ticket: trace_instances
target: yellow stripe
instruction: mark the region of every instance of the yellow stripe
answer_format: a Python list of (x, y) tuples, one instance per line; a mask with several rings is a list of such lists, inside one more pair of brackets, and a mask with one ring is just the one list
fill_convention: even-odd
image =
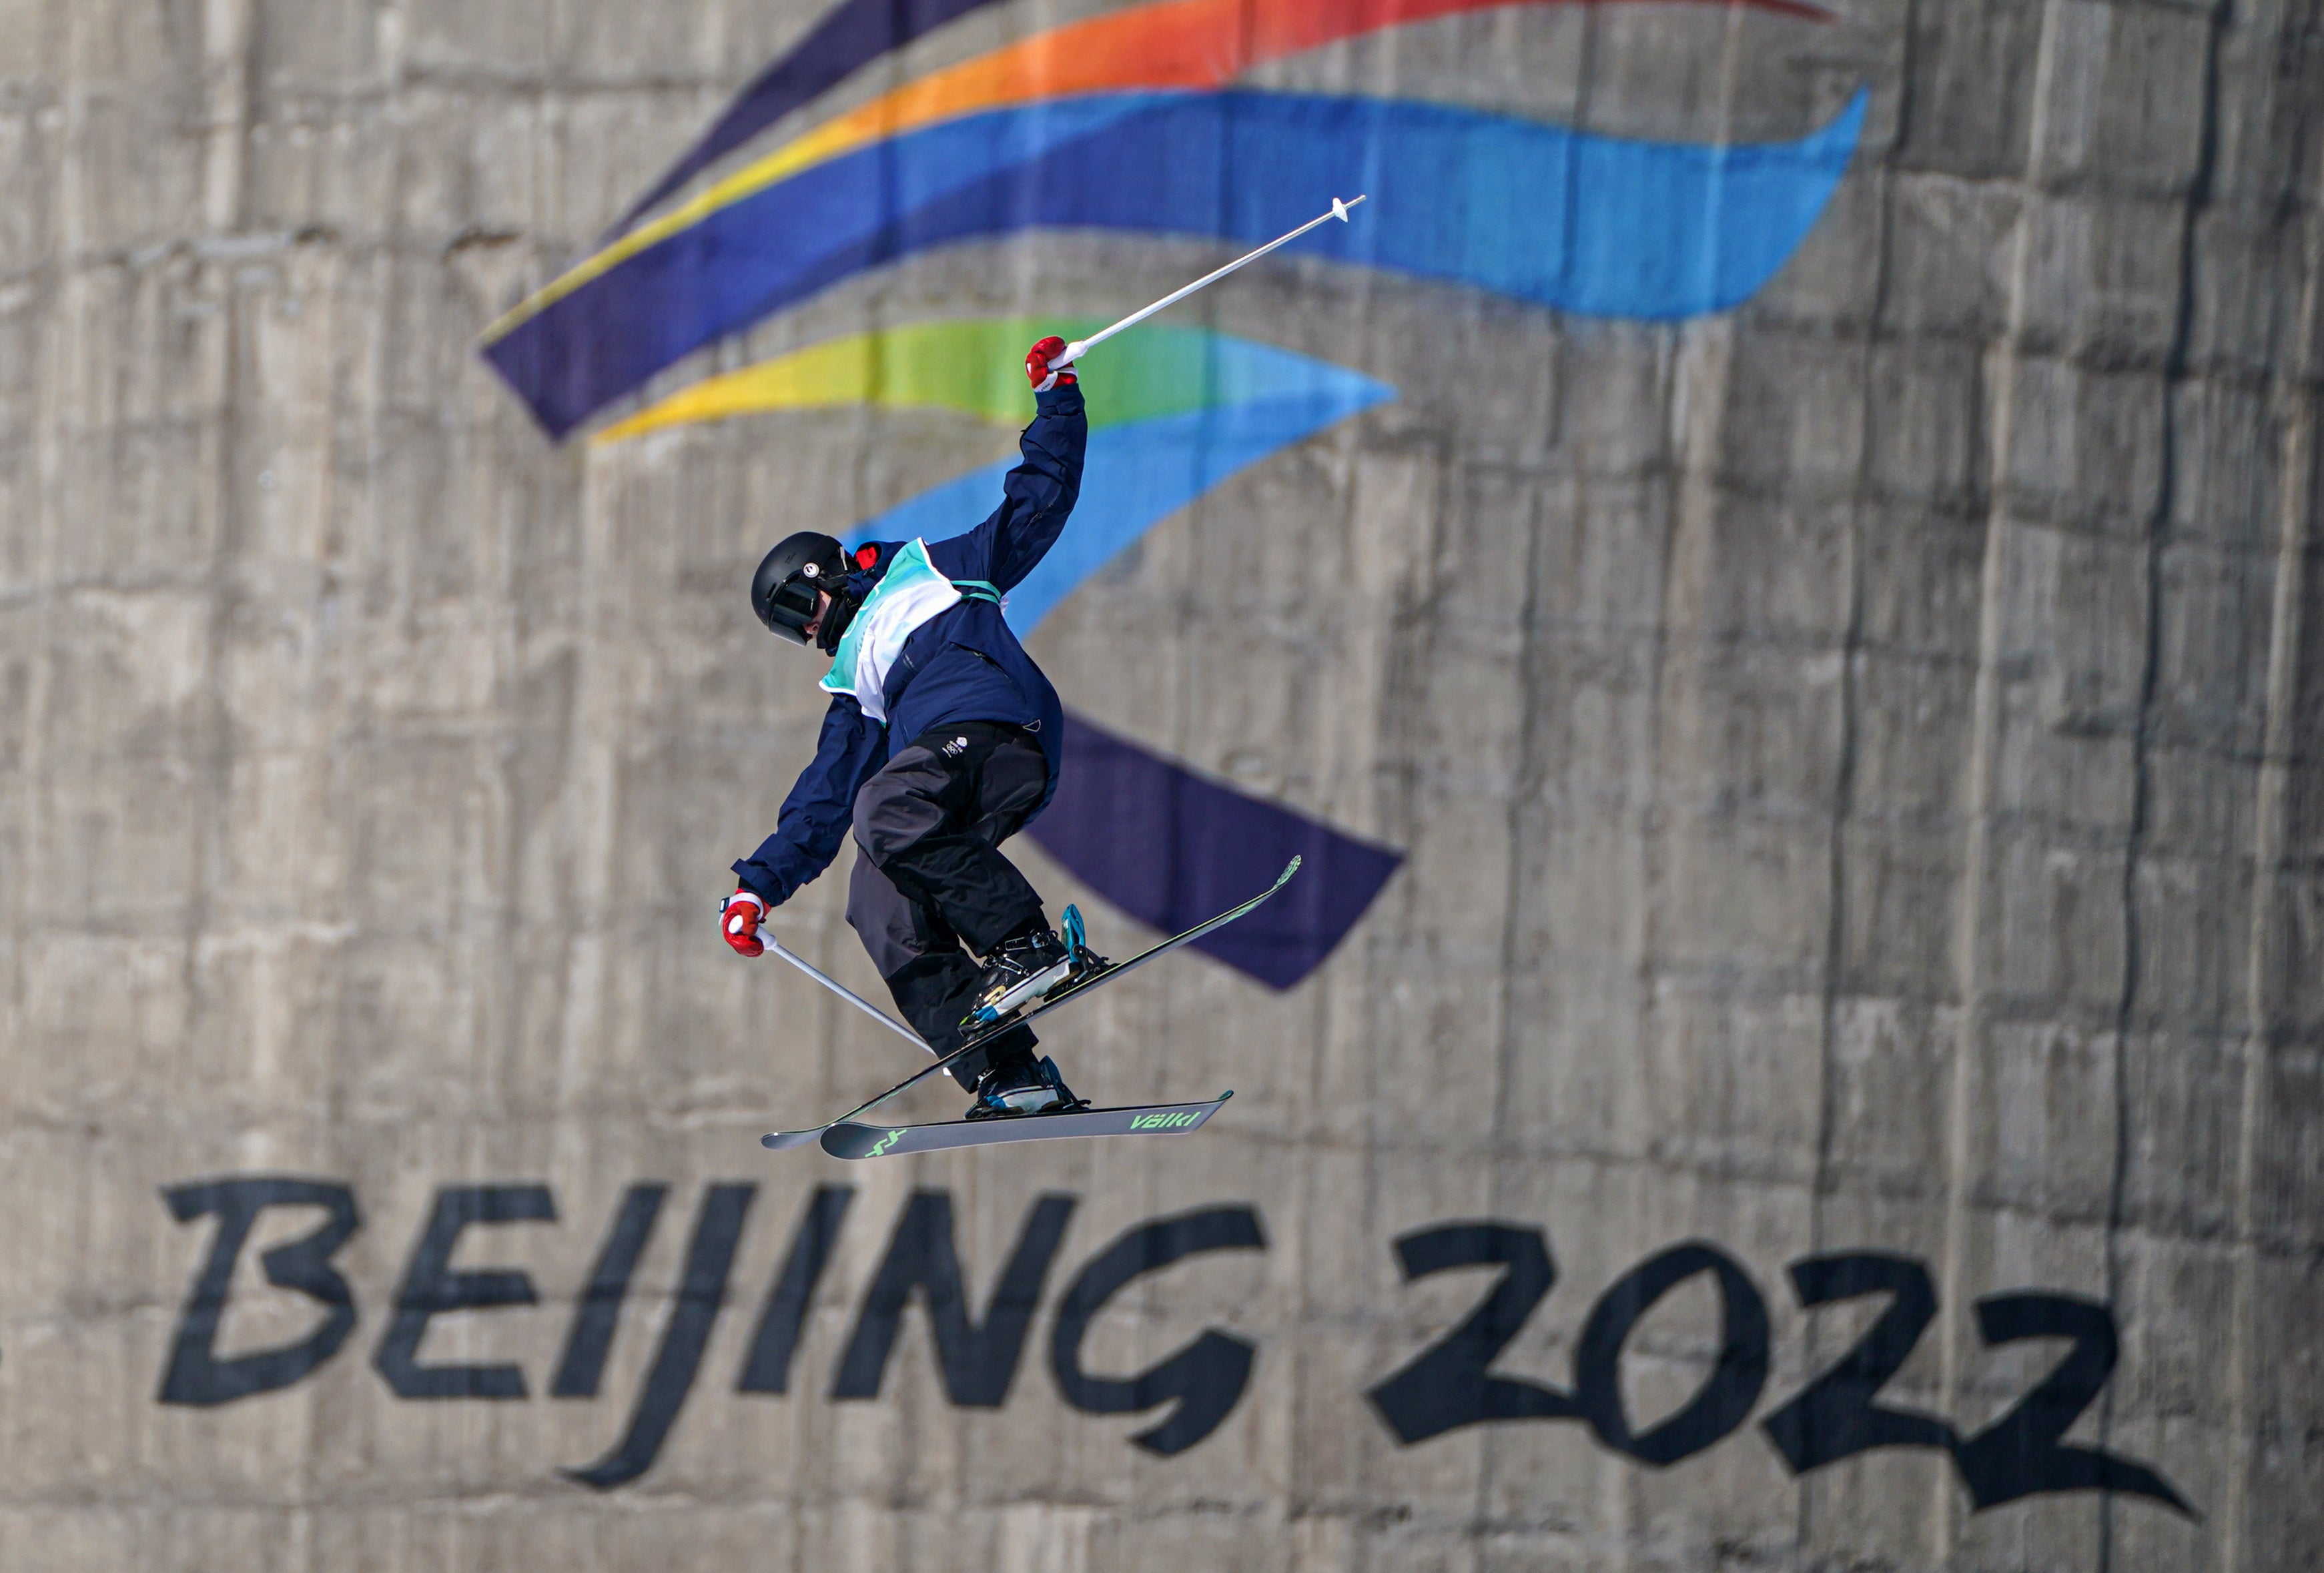
[(713, 378), (683, 390), (592, 436), (592, 443), (610, 443), (674, 426), (716, 420), (750, 412), (866, 402), (879, 384), (880, 336), (855, 336)]
[(1070, 337), (1094, 331), (1102, 320), (1075, 317), (1057, 319), (1011, 317), (915, 324), (832, 339), (688, 386), (592, 435), (592, 443), (611, 443), (664, 428), (766, 411), (866, 404), (895, 408), (945, 409), (997, 422), (1022, 422), (1028, 395), (1021, 369), (1020, 348), (1045, 330)]

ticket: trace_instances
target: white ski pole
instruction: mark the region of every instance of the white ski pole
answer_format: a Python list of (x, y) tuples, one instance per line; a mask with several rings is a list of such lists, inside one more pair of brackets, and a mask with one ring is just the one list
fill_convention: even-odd
[(1349, 200), (1333, 199), (1331, 210), (1163, 298), (1085, 339), (1068, 344), (1062, 358), (1051, 363), (1054, 369), (1070, 365), (1084, 353), (1114, 336), (1333, 218), (1348, 223), (1349, 209), (1367, 199), (1365, 195)]
[(803, 971), (823, 986), (927, 1053), (933, 1054), (936, 1052), (920, 1037), (893, 1017), (864, 999), (800, 957), (784, 948), (761, 926), (760, 935), (767, 951)]

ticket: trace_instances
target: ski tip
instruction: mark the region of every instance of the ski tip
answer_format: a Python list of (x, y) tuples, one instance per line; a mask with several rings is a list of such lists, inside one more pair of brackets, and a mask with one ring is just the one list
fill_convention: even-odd
[(762, 1135), (760, 1141), (762, 1147), (773, 1151), (789, 1150), (812, 1143), (823, 1134), (823, 1127), (805, 1131), (778, 1132)]
[(1298, 871), (1304, 860), (1302, 855), (1295, 855), (1289, 861), (1276, 883), (1278, 888), (1288, 880)]

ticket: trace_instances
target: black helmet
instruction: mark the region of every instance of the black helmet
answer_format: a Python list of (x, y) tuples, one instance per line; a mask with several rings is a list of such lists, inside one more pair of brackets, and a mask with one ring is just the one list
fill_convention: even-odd
[(808, 642), (804, 627), (816, 617), (821, 590), (839, 595), (850, 566), (839, 541), (828, 535), (809, 531), (788, 536), (764, 557), (755, 574), (751, 593), (752, 606), (761, 621), (772, 632), (801, 646)]

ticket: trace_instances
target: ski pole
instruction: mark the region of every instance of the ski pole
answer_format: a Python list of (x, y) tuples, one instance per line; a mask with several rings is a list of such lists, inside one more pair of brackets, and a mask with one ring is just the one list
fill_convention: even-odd
[(1068, 344), (1062, 358), (1050, 363), (1054, 369), (1071, 365), (1082, 354), (1169, 306), (1265, 255), (1333, 218), (1348, 223), (1349, 209), (1367, 199), (1365, 195), (1349, 200), (1333, 199), (1331, 210), (1163, 298), (1085, 339)]
[(936, 1051), (921, 1038), (899, 1022), (825, 973), (805, 960), (784, 948), (762, 925), (760, 934), (768, 951), (803, 971), (823, 986), (927, 1053), (935, 1054)]

